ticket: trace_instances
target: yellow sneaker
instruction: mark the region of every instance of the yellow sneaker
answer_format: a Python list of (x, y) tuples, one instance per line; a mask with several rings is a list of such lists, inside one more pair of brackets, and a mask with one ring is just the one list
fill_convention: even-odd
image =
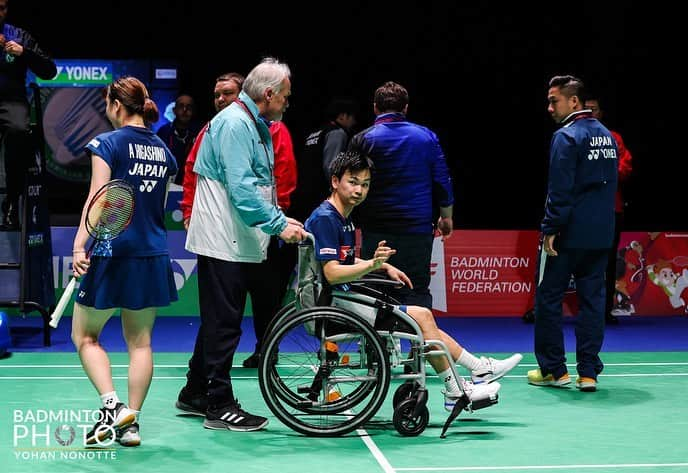
[(597, 382), (595, 378), (585, 377), (579, 376), (576, 381), (575, 386), (580, 390), (584, 392), (595, 392), (596, 390)]
[(533, 385), (540, 386), (544, 386), (563, 387), (571, 383), (570, 377), (568, 373), (564, 373), (560, 378), (555, 379), (552, 374), (548, 374), (547, 376), (543, 376), (540, 369), (537, 369), (528, 371), (527, 375), (528, 383)]

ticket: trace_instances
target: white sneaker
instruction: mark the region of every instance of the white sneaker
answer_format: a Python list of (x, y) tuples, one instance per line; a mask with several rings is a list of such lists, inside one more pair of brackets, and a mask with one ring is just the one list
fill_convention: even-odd
[[(498, 382), (478, 384), (463, 380), (463, 378), (458, 378), (464, 392), (468, 397), (471, 403), (466, 409), (469, 410), (476, 410), (497, 403), (498, 397), (498, 392), (501, 386)], [(455, 406), (456, 402), (462, 395), (460, 392), (444, 392), (444, 406), (447, 411), (451, 412)]]
[(123, 446), (139, 446), (141, 442), (141, 439), (139, 431), (139, 424), (136, 422), (120, 430), (118, 430), (116, 440)]
[(501, 378), (520, 363), (523, 357), (519, 352), (503, 360), (499, 360), (492, 358), (481, 357), (480, 359), (483, 365), (482, 368), (471, 371), (471, 378), (474, 384), (485, 383), (491, 383)]

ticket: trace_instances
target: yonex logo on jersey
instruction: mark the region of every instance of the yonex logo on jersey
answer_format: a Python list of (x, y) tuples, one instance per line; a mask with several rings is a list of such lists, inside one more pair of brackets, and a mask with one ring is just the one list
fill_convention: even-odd
[(337, 254), (337, 250), (333, 248), (322, 248), (319, 250), (319, 254), (322, 255), (335, 255)]
[(345, 261), (348, 257), (350, 257), (354, 256), (354, 248), (348, 245), (342, 245), (340, 248), (339, 260), (341, 261)]
[(600, 149), (595, 149), (591, 150), (587, 156), (588, 160), (599, 159), (600, 153), (604, 159), (617, 159), (616, 149), (610, 148), (602, 148)]
[(157, 183), (157, 181), (151, 180), (142, 180), (142, 183), (139, 188), (140, 192), (150, 192), (153, 190)]

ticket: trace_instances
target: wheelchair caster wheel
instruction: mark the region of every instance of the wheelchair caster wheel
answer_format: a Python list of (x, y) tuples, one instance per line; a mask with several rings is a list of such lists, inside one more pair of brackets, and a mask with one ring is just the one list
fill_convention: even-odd
[(409, 398), (404, 400), (394, 409), (393, 422), (395, 429), (403, 436), (416, 436), (422, 433), (429, 423), (429, 413), (427, 406), (423, 405), (415, 415), (417, 400)]
[(419, 386), (417, 382), (413, 381), (407, 381), (399, 386), (396, 390), (393, 397), (393, 406), (395, 410), (405, 399), (410, 399)]

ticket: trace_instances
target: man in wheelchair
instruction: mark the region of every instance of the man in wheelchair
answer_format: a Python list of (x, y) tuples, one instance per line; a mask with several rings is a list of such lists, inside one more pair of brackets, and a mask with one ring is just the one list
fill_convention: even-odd
[[(412, 283), (406, 274), (386, 261), (397, 251), (387, 246), (385, 241), (380, 241), (372, 259), (364, 260), (355, 257), (355, 228), (350, 217), (351, 211), (365, 199), (370, 188), (372, 164), (369, 158), (354, 151), (340, 152), (331, 165), (331, 195), (311, 215), (305, 223), (306, 230), (314, 235), (315, 256), (322, 265), (323, 276), (329, 285), (340, 290), (348, 290), (348, 284), (374, 271), (384, 271), (389, 278), (412, 287)], [(428, 360), (437, 374), (445, 383), (444, 400), (445, 410), (452, 411), (457, 400), (465, 393), (472, 402), (478, 404), (482, 401), (495, 400), (501, 385), (496, 381), (516, 366), (522, 359), (522, 354), (515, 354), (503, 360), (474, 356), (460, 345), (456, 340), (438, 327), (431, 310), (418, 306), (399, 306), (417, 322), (425, 339), (442, 341), (448, 349), (454, 361), (471, 372), (471, 381), (455, 378), (446, 356), (429, 356)]]

